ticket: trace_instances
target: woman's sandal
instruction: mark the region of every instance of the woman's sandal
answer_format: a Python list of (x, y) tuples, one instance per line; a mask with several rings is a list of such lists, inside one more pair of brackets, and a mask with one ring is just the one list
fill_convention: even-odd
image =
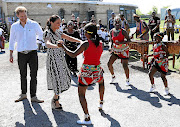
[(77, 124), (84, 125), (91, 125), (92, 123), (90, 119), (90, 115), (89, 114), (85, 114), (84, 116), (84, 120), (83, 121), (79, 120), (78, 119)]
[(59, 99), (59, 96), (58, 99), (54, 99), (54, 96), (51, 103), (52, 109), (57, 110), (62, 110), (62, 105), (60, 104), (59, 103), (60, 107), (56, 107), (56, 101), (60, 100)]
[(103, 105), (104, 101), (100, 100), (100, 102), (98, 103), (100, 103), (98, 108), (100, 109), (98, 110), (102, 110)]

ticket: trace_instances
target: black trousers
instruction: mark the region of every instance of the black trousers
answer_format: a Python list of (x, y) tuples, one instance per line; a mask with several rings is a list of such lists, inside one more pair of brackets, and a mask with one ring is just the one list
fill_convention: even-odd
[(168, 38), (168, 41), (170, 41), (170, 36), (171, 34), (171, 39), (174, 40), (174, 29), (166, 29)]
[(69, 69), (73, 72), (77, 72), (78, 71), (77, 68), (77, 57), (73, 58), (72, 59), (69, 55), (65, 54), (66, 63), (67, 63)]
[(21, 90), (22, 94), (26, 94), (27, 92), (27, 64), (29, 64), (30, 72), (30, 78), (31, 76), (30, 83), (30, 93), (31, 97), (32, 97), (36, 96), (37, 84), (37, 76), (38, 64), (38, 60), (37, 51), (35, 50), (31, 52), (30, 52), (27, 54), (25, 54), (18, 52), (18, 64), (20, 72), (21, 88)]
[(156, 40), (154, 38), (154, 34), (160, 31), (158, 30), (157, 30), (153, 32), (151, 31), (150, 33), (152, 41)]

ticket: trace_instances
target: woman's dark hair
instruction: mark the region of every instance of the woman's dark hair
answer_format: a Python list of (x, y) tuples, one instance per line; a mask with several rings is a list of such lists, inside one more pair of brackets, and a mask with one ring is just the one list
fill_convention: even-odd
[(58, 19), (59, 19), (61, 18), (57, 15), (52, 15), (48, 20), (46, 25), (48, 30), (49, 28), (50, 30), (51, 24), (52, 21), (53, 23)]
[(91, 38), (92, 42), (96, 45), (97, 48), (99, 45), (99, 40), (100, 42), (99, 35), (97, 33), (97, 29), (96, 25), (91, 24), (93, 23), (88, 23), (87, 26), (86, 24), (84, 28), (87, 34), (88, 33), (90, 36), (91, 34)]

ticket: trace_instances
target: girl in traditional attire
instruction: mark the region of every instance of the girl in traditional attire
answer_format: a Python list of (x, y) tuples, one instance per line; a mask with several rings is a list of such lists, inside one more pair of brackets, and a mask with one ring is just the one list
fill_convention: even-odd
[(153, 54), (149, 55), (145, 55), (146, 58), (150, 57), (148, 56), (153, 56), (153, 57), (149, 63), (148, 64), (150, 65), (149, 76), (151, 84), (150, 92), (153, 92), (155, 90), (154, 77), (153, 77), (156, 72), (159, 71), (161, 73), (161, 77), (163, 81), (165, 88), (165, 95), (168, 95), (169, 94), (169, 90), (166, 77), (166, 73), (168, 72), (168, 54), (169, 56), (168, 50), (166, 46), (163, 42), (161, 42), (164, 36), (163, 33), (159, 33), (159, 32), (154, 35), (156, 42), (154, 45), (153, 50)]
[[(115, 83), (115, 79), (116, 79), (114, 72), (113, 66), (112, 66), (115, 61), (115, 60), (120, 59), (122, 60), (122, 64), (125, 72), (126, 78), (126, 85), (130, 85), (129, 80), (129, 70), (128, 66), (129, 52), (129, 48), (128, 43), (130, 40), (130, 39), (127, 33), (124, 29), (121, 28), (121, 22), (119, 17), (116, 17), (114, 22), (115, 28), (113, 28), (110, 32), (110, 39), (112, 43), (111, 48), (112, 46), (111, 52), (112, 50), (112, 54), (108, 62), (108, 67), (112, 76), (112, 81), (109, 83)], [(127, 41), (124, 40), (126, 37)]]
[(100, 100), (99, 109), (102, 109), (104, 92), (104, 87), (103, 70), (100, 65), (100, 58), (103, 51), (103, 43), (99, 41), (99, 37), (97, 33), (97, 27), (91, 23), (90, 23), (85, 26), (85, 35), (87, 38), (89, 40), (80, 45), (80, 47), (76, 50), (74, 52), (69, 50), (65, 45), (61, 45), (64, 49), (67, 54), (72, 57), (76, 57), (78, 55), (83, 52), (84, 57), (84, 61), (82, 67), (81, 66), (81, 71), (78, 77), (79, 85), (78, 87), (79, 99), (85, 115), (85, 117), (83, 121), (79, 120), (76, 122), (79, 124), (86, 124), (84, 125), (92, 124), (90, 118), (89, 112), (88, 111), (86, 99), (85, 97), (86, 89), (91, 85), (98, 82), (99, 84), (99, 88)]

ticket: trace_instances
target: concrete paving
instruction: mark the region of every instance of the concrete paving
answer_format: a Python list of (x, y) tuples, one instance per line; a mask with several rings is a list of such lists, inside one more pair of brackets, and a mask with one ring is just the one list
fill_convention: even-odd
[[(129, 87), (125, 86), (125, 75), (119, 59), (114, 64), (114, 68), (118, 83), (116, 84), (109, 84), (111, 76), (107, 67), (107, 63), (111, 54), (106, 50), (102, 54), (101, 62), (105, 72), (104, 75), (105, 83), (104, 110), (100, 112), (98, 109), (99, 98), (98, 89), (98, 84), (92, 86), (88, 88), (86, 95), (90, 114), (93, 125), (89, 126), (96, 127), (176, 127), (180, 126), (180, 74), (173, 72), (168, 72), (167, 78), (171, 94), (170, 96), (163, 96), (164, 88), (163, 83), (158, 72), (155, 76), (156, 93), (147, 93), (150, 87), (150, 83), (147, 70), (142, 70), (142, 64), (140, 61), (130, 60), (129, 64), (130, 74), (130, 81), (131, 85)], [(60, 102), (63, 107), (63, 111), (52, 111), (50, 103), (53, 96), (53, 91), (47, 91), (46, 74), (46, 53), (38, 53), (39, 61), (37, 95), (39, 99), (44, 99), (45, 102), (40, 104), (30, 102), (29, 87), (28, 90), (28, 99), (21, 102), (15, 103), (14, 100), (17, 99), (20, 92), (20, 79), (17, 61), (17, 55), (14, 51), (14, 62), (12, 65), (9, 61), (9, 52), (6, 48), (6, 54), (0, 54), (0, 85), (1, 83), (0, 91), (0, 127), (40, 127), (75, 127), (81, 126), (76, 124), (76, 121), (83, 118), (83, 112), (79, 102), (77, 84), (77, 78), (72, 77), (72, 85), (68, 91), (64, 92), (60, 95)], [(81, 54), (78, 58), (78, 68), (80, 68), (83, 59)], [(30, 78), (28, 74), (28, 84)], [(29, 68), (28, 73), (29, 75)]]

